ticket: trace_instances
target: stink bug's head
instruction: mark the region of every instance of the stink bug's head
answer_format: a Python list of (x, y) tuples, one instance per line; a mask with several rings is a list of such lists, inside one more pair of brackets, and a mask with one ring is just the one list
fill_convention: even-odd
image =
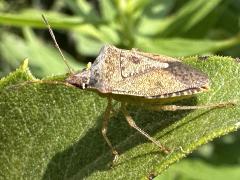
[(90, 71), (91, 63), (88, 63), (87, 68), (84, 69), (80, 72), (71, 74), (66, 80), (66, 82), (74, 86), (78, 87), (82, 89), (84, 89), (88, 86), (90, 79)]

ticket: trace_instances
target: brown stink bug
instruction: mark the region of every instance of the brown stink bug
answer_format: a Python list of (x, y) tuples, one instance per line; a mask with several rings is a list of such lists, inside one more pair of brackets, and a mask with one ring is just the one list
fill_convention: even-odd
[[(166, 102), (173, 102), (181, 99), (188, 98), (195, 94), (204, 92), (209, 89), (209, 79), (205, 74), (191, 67), (184, 64), (179, 60), (175, 58), (165, 56), (142, 52), (135, 49), (129, 50), (125, 50), (117, 48), (111, 45), (105, 45), (100, 51), (98, 56), (92, 65), (88, 63), (88, 67), (79, 73), (73, 73), (69, 67), (71, 73), (64, 84), (81, 89), (97, 92), (99, 95), (108, 99), (108, 104), (104, 116), (102, 130), (102, 135), (110, 148), (114, 156), (114, 160), (118, 158), (118, 153), (107, 136), (107, 129), (110, 118), (110, 114), (112, 110), (112, 99), (121, 102), (121, 110), (130, 126), (134, 128), (160, 148), (160, 150), (166, 153), (171, 151), (141, 129), (136, 124), (127, 111), (126, 108), (127, 103), (135, 103), (145, 105), (150, 109), (157, 110), (164, 110), (169, 111), (195, 109), (208, 108), (225, 107), (228, 105), (233, 105), (233, 103), (226, 103), (198, 106), (188, 106), (162, 105)], [(48, 22), (43, 16), (44, 21), (48, 27), (48, 28), (56, 46), (60, 52), (66, 64), (68, 65), (57, 43), (51, 28)]]

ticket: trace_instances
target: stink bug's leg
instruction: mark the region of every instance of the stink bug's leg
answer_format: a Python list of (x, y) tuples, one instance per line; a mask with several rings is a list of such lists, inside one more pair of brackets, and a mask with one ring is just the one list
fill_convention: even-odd
[(167, 148), (163, 146), (163, 145), (153, 138), (148, 134), (138, 127), (131, 116), (129, 114), (126, 109), (126, 104), (124, 103), (121, 104), (121, 109), (126, 119), (130, 126), (137, 130), (138, 131), (144, 136), (151, 141), (161, 149), (161, 151), (162, 151), (167, 154), (170, 153), (170, 150)]
[(55, 81), (43, 80), (33, 80), (29, 81), (26, 81), (15, 85), (11, 85), (6, 88), (12, 89), (10, 88), (18, 88), (28, 84), (40, 83), (41, 85), (41, 83), (44, 84), (50, 84), (59, 85), (63, 85), (67, 86), (74, 87), (74, 86), (68, 83), (59, 81)]
[(108, 98), (108, 104), (104, 114), (104, 116), (102, 130), (102, 134), (109, 147), (111, 148), (112, 152), (112, 153), (114, 156), (113, 162), (116, 162), (118, 158), (118, 153), (113, 147), (108, 137), (107, 138), (107, 133), (108, 123), (110, 119), (110, 116), (112, 108), (112, 99), (110, 98)]
[(41, 80), (39, 81), (38, 82), (38, 83), (49, 84), (59, 85), (63, 85), (71, 87), (76, 87), (74, 86), (73, 85), (66, 82), (58, 81), (43, 80)]
[(207, 109), (222, 108), (232, 107), (236, 105), (236, 103), (232, 102), (223, 102), (225, 103), (212, 104), (206, 105), (190, 106), (184, 106), (170, 105), (154, 106), (147, 107), (147, 109), (158, 111), (161, 110), (168, 111), (185, 110), (203, 109)]

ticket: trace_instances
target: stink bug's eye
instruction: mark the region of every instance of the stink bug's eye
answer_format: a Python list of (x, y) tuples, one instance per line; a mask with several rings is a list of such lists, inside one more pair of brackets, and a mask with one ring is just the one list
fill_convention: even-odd
[(82, 77), (82, 83), (83, 83), (87, 84), (89, 80), (87, 77)]
[(90, 71), (89, 71), (85, 69), (86, 70), (81, 71), (83, 72), (73, 74), (66, 79), (66, 82), (77, 87), (82, 88), (80, 89), (84, 89), (88, 86), (90, 78)]

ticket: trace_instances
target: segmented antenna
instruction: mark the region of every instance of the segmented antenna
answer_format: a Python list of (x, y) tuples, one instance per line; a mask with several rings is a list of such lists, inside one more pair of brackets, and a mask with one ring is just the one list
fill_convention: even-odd
[(46, 25), (48, 28), (50, 34), (53, 40), (55, 47), (57, 48), (61, 55), (64, 62), (67, 66), (71, 74), (73, 74), (73, 71), (70, 67), (70, 66), (64, 56), (57, 42), (54, 34), (50, 25), (44, 15), (42, 15), (43, 20)]

